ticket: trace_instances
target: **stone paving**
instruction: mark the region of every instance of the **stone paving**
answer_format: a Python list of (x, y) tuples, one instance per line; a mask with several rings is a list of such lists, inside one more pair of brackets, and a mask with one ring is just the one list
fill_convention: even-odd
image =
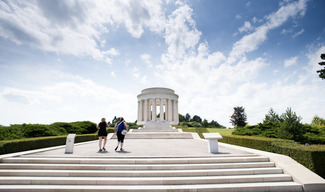
[[(65, 148), (63, 145), (61, 148), (52, 150), (34, 153), (31, 155), (64, 155), (68, 157), (73, 156), (150, 156), (148, 157), (157, 156), (163, 157), (192, 156), (209, 156), (214, 155), (208, 152), (208, 141), (201, 139), (125, 139), (124, 144), (124, 150), (122, 153), (119, 149), (116, 151), (114, 150), (117, 144), (117, 139), (108, 139), (106, 146), (106, 151), (103, 152), (99, 152), (99, 140), (77, 144), (76, 143), (73, 150), (73, 154), (65, 154)], [(247, 154), (248, 152), (243, 151), (220, 146), (219, 149), (219, 154)]]

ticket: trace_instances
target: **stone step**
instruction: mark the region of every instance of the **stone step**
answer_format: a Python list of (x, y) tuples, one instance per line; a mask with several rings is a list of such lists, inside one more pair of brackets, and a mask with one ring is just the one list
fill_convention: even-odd
[(229, 176), (214, 176), (194, 177), (190, 176), (184, 177), (0, 177), (0, 185), (50, 185), (114, 185), (126, 185), (124, 184), (133, 185), (171, 185), (198, 184), (207, 184), (240, 183), (270, 182), (283, 182), (292, 181), (291, 176), (282, 174), (275, 174), (271, 175), (267, 174), (268, 175), (261, 175)]
[(228, 169), (203, 169), (181, 170), (48, 170), (42, 169), (44, 170), (14, 169), (0, 169), (0, 176), (54, 176), (61, 177), (65, 176), (82, 177), (86, 176), (89, 177), (112, 177), (116, 176), (123, 177), (169, 177), (176, 176), (174, 177), (191, 176), (211, 176), (234, 175), (243, 175), (266, 174), (279, 174), (283, 173), (281, 169), (273, 167), (269, 168), (250, 168)]
[[(127, 139), (193, 139), (193, 137), (192, 133), (188, 132), (132, 132), (134, 131), (130, 132), (124, 137)], [(114, 134), (111, 138), (111, 139), (115, 139), (117, 138), (116, 134)]]
[(94, 157), (86, 156), (61, 156), (63, 155), (51, 156), (27, 155), (8, 158), (4, 158), (0, 164), (0, 191), (64, 191), (73, 191), (77, 192), (82, 191), (192, 191), (288, 191), (302, 191), (302, 185), (293, 182), (291, 176), (284, 174), (282, 169), (275, 167), (275, 164), (267, 157), (250, 154), (218, 154), (220, 155), (177, 157), (130, 157), (98, 156)]
[(272, 162), (248, 162), (246, 163), (219, 163), (197, 164), (139, 164), (112, 164), (108, 165), (96, 164), (47, 164), (41, 163), (43, 164), (25, 163), (4, 163), (0, 164), (0, 169), (43, 169), (66, 170), (170, 170), (193, 169), (218, 169), (253, 168), (275, 167), (275, 164)]
[(161, 128), (157, 129), (151, 128), (145, 128), (141, 129), (134, 129), (133, 128), (132, 133), (139, 132), (143, 133), (146, 132), (179, 132), (179, 130), (177, 129), (167, 129)]
[(67, 164), (187, 164), (222, 163), (228, 163), (251, 162), (269, 162), (269, 158), (261, 156), (252, 156), (250, 157), (222, 157), (200, 158), (156, 158), (152, 159), (146, 158), (129, 159), (109, 158), (105, 158), (101, 159), (97, 158), (40, 158), (18, 157), (6, 158), (2, 160), (2, 163), (44, 163)]
[(105, 191), (135, 191), (139, 192), (148, 191), (157, 191), (161, 192), (174, 191), (182, 192), (189, 191), (201, 191), (199, 192), (213, 191), (217, 192), (220, 191), (224, 192), (245, 191), (250, 191), (267, 192), (271, 191), (284, 192), (292, 191), (299, 192), (303, 192), (303, 188), (302, 185), (292, 182), (259, 182), (255, 183), (240, 183), (218, 184), (202, 184), (180, 185), (131, 185), (127, 184), (121, 185), (0, 185), (0, 191), (8, 192), (12, 191), (19, 192), (33, 191), (42, 192), (73, 192), (90, 191), (94, 192)]
[[(81, 158), (86, 159), (84, 158), (97, 159), (168, 159), (172, 158), (176, 159), (187, 158), (215, 158), (234, 157), (260, 157), (260, 155), (253, 154), (249, 153), (231, 154), (221, 154), (221, 153), (217, 155), (203, 155), (199, 156), (197, 155), (177, 156), (173, 155), (172, 157), (170, 156), (116, 156), (112, 155), (98, 156), (79, 156), (81, 155), (75, 156), (69, 156), (69, 158)], [(28, 154), (30, 155), (22, 156), (17, 156), (15, 157), (24, 158), (67, 158), (67, 155), (42, 155)]]

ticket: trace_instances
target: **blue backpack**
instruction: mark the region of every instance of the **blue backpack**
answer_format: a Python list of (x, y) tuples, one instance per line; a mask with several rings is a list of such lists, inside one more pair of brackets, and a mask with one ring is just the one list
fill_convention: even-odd
[(120, 132), (122, 132), (125, 128), (124, 124), (125, 123), (122, 122), (118, 123), (117, 127), (118, 127), (117, 131)]

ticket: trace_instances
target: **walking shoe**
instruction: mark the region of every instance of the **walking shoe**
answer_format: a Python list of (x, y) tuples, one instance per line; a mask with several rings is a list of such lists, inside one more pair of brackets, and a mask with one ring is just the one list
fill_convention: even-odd
[(115, 152), (118, 148), (118, 145), (115, 149)]
[(122, 147), (120, 150), (120, 151), (124, 151)]
[(99, 152), (103, 151), (101, 150), (103, 149), (99, 149)]
[(104, 151), (107, 151), (105, 150), (107, 149), (103, 148)]

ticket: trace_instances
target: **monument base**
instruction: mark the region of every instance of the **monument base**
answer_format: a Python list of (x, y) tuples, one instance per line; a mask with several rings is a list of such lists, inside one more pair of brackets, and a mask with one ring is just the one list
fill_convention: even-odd
[(163, 129), (173, 129), (173, 128), (170, 123), (171, 122), (165, 121), (149, 121), (145, 123), (143, 127), (143, 129), (158, 129), (156, 128)]
[(166, 121), (149, 121), (145, 123), (145, 124), (142, 128), (131, 130), (134, 132), (178, 132), (180, 131), (171, 126), (170, 122)]
[[(131, 129), (125, 137), (125, 138), (130, 139), (193, 139), (193, 134), (189, 132), (182, 132), (182, 129), (177, 129), (171, 126), (171, 124), (167, 121), (147, 121), (143, 128), (135, 129)], [(116, 137), (115, 133), (111, 138), (116, 138)]]

